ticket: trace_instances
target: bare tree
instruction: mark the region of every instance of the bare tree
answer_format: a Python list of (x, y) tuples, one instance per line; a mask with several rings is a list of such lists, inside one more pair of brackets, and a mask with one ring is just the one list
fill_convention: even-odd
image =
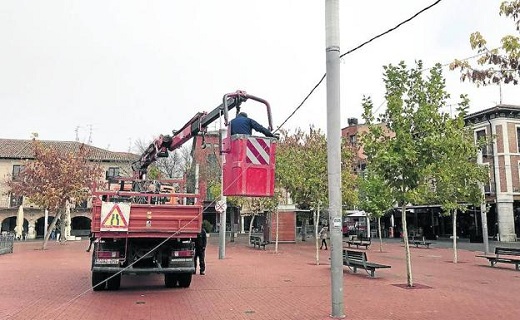
[[(191, 151), (189, 145), (184, 145), (179, 149), (169, 152), (168, 157), (158, 158), (156, 162), (151, 165), (150, 172), (157, 171), (157, 174), (152, 175), (153, 178), (180, 178), (184, 177), (191, 167)], [(134, 148), (138, 154), (142, 154), (153, 141), (146, 142), (144, 139), (137, 139), (134, 144)]]

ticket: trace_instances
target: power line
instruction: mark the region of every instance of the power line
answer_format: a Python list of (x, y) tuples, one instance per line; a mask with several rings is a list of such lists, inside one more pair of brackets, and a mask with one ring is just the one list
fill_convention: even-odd
[(372, 38), (356, 47), (340, 55), (340, 59), (341, 58), (357, 50), (371, 42), (393, 31), (394, 31), (403, 25), (411, 21), (424, 12), (430, 9), (441, 2), (443, 0), (437, 0), (437, 1), (419, 11), (415, 14), (409, 18), (396, 25), (395, 27), (391, 28), (384, 32)]
[[(409, 18), (401, 22), (394, 27), (387, 30), (381, 33), (366, 41), (354, 48), (340, 55), (340, 59), (341, 58), (351, 53), (356, 51), (371, 42), (391, 32), (396, 30), (398, 28), (414, 19), (421, 14), (426, 11), (430, 9), (441, 2), (443, 0), (438, 0), (419, 11), (413, 15)], [(321, 83), (322, 83), (326, 76), (326, 72), (318, 82), (311, 90), (307, 96), (303, 100), (295, 109), (282, 123), (274, 132), (278, 131), (303, 105), (314, 92)]]
[(324, 74), (319, 81), (312, 89), (309, 93), (298, 106), (282, 123), (277, 129), (273, 131), (273, 133), (277, 132), (290, 118), (294, 115), (307, 100), (314, 92), (323, 81), (325, 79), (326, 75), (327, 74)]

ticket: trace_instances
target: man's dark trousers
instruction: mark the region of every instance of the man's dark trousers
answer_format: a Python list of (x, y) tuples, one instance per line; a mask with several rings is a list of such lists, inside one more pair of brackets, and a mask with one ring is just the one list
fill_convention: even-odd
[(205, 272), (205, 248), (195, 248), (195, 253), (194, 260), (195, 270), (197, 267), (197, 259), (198, 257), (200, 266), (200, 271), (201, 273)]

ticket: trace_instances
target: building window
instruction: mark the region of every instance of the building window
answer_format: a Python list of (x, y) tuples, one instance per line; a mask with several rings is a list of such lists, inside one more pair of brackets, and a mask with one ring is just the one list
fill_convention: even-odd
[(114, 180), (112, 179), (119, 176), (119, 167), (110, 167), (106, 172), (106, 180)]
[[(480, 131), (476, 131), (476, 143), (482, 143), (482, 141), (486, 141), (486, 131), (484, 130), (478, 130)], [(485, 157), (489, 156), (488, 144), (487, 143), (481, 148), (482, 152), (482, 156)]]
[(516, 128), (517, 140), (517, 147), (519, 153), (520, 151), (520, 127), (518, 127)]
[(349, 141), (351, 145), (355, 146), (357, 142), (357, 136), (355, 135), (350, 135), (349, 137)]
[(491, 169), (488, 163), (483, 164), (486, 166), (488, 170), (487, 169), (488, 175), (488, 182), (484, 184), (484, 190), (485, 194), (490, 194), (494, 193), (494, 188), (492, 188), (492, 186), (491, 181), (492, 183), (491, 176)]
[(22, 170), (23, 172), (24, 166), (22, 165), (13, 165), (12, 176), (12, 180), (17, 180), (19, 175)]
[(18, 207), (23, 204), (23, 196), (18, 196), (13, 193), (11, 193), (10, 196), (10, 208), (14, 208)]
[(88, 207), (88, 202), (89, 201), (85, 200), (81, 202), (76, 205), (76, 208), (81, 209), (87, 209)]
[[(513, 185), (513, 192), (516, 193), (520, 193), (520, 181), (517, 181), (516, 185)], [(518, 171), (517, 171), (520, 179), (520, 161), (518, 161)]]

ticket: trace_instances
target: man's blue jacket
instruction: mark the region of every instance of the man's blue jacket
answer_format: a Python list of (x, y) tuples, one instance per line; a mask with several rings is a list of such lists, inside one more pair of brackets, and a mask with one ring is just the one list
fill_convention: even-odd
[(251, 135), (253, 129), (258, 132), (262, 133), (268, 137), (274, 137), (274, 135), (267, 129), (255, 121), (240, 113), (239, 113), (235, 119), (231, 120), (230, 124), (231, 126), (231, 135), (240, 134)]

